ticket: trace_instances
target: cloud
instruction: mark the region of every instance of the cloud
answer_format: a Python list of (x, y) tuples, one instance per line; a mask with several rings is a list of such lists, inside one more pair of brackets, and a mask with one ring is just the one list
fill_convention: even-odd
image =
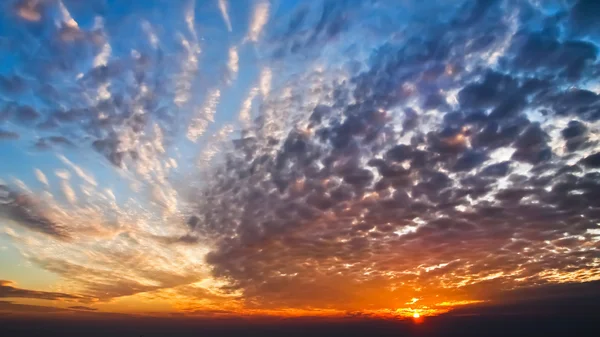
[(26, 194), (16, 192), (4, 185), (0, 185), (0, 215), (16, 222), (32, 230), (49, 235), (61, 240), (66, 240), (70, 239), (70, 235), (64, 226), (45, 215), (42, 205)]
[[(176, 133), (177, 115), (182, 113), (176, 106), (188, 99), (198, 67), (199, 43), (193, 39), (181, 39), (178, 52), (167, 53), (157, 52), (158, 37), (152, 26), (139, 27), (135, 22), (149, 22), (143, 14), (134, 22), (117, 22), (103, 15), (103, 5), (96, 1), (85, 11), (96, 20), (93, 25), (79, 25), (76, 20), (79, 13), (70, 13), (68, 4), (61, 1), (14, 1), (3, 13), (3, 23), (30, 31), (27, 42), (14, 44), (15, 57), (14, 72), (0, 77), (0, 87), (8, 121), (16, 127), (30, 127), (35, 125), (39, 131), (39, 139), (34, 145), (35, 149), (49, 150), (67, 146), (95, 150), (116, 166), (122, 168), (146, 167), (160, 152), (148, 153), (147, 144), (164, 146), (172, 132)], [(113, 50), (109, 37), (116, 24), (124, 25), (129, 41), (145, 41), (139, 46), (128, 48), (126, 53)], [(165, 19), (172, 24), (167, 28), (175, 36), (183, 36), (178, 25), (187, 14), (183, 10), (175, 14), (182, 17)], [(16, 139), (20, 133), (16, 130), (3, 130), (0, 134), (1, 139)], [(165, 63), (181, 65), (180, 69), (162, 70)], [(155, 125), (159, 125), (164, 138), (160, 139), (153, 131)], [(151, 31), (154, 38), (149, 41), (137, 38)], [(38, 44), (38, 52), (31, 54), (29, 43)], [(73, 66), (85, 57), (85, 67), (79, 68)], [(15, 41), (22, 40), (17, 32), (12, 29)], [(28, 98), (30, 94), (41, 99), (35, 102)], [(51, 17), (57, 20), (56, 24), (47, 21)], [(15, 12), (21, 20), (14, 21)], [(160, 103), (158, 97), (165, 98), (171, 96)], [(21, 105), (11, 102), (28, 102)]]
[(70, 306), (69, 309), (87, 311), (95, 311), (99, 310), (97, 308), (93, 308), (84, 306)]
[(64, 309), (54, 307), (46, 306), (29, 305), (25, 304), (20, 304), (14, 303), (10, 301), (0, 301), (0, 310), (4, 315), (11, 316), (21, 314), (31, 315), (36, 313), (46, 315), (51, 313), (55, 313), (64, 312)]
[(538, 317), (590, 317), (597, 310), (599, 294), (597, 288), (599, 282), (589, 282), (586, 283), (548, 284), (505, 292), (498, 294), (494, 300), (483, 304), (467, 305), (449, 313), (448, 316), (461, 316), (468, 315), (500, 317), (505, 316)]
[(210, 123), (214, 123), (214, 117), (220, 100), (221, 92), (219, 89), (212, 89), (207, 95), (205, 99), (205, 103), (196, 116), (193, 117), (189, 124), (187, 134), (187, 138), (191, 141), (195, 142), (199, 137), (203, 135), (207, 128)]
[(4, 280), (0, 280), (0, 298), (30, 298), (48, 300), (82, 300), (86, 299), (86, 297), (64, 293), (54, 292), (38, 291), (16, 288), (14, 282)]
[(32, 0), (23, 0), (16, 2), (15, 9), (18, 16), (23, 19), (29, 21), (36, 22), (41, 20), (42, 16), (42, 3), (38, 1)]
[(39, 118), (40, 114), (36, 111), (30, 106), (24, 105), (26, 106), (20, 106), (16, 108), (15, 115), (15, 120), (19, 123), (26, 125), (30, 125), (31, 123)]
[(229, 52), (229, 60), (227, 65), (232, 79), (235, 79), (239, 70), (239, 55), (236, 47), (230, 47)]
[(270, 5), (268, 1), (261, 0), (256, 2), (256, 4), (252, 13), (252, 17), (250, 21), (250, 26), (248, 34), (248, 39), (253, 42), (257, 42), (261, 34), (264, 27), (267, 23), (269, 17)]
[(0, 139), (3, 140), (17, 140), (20, 138), (19, 134), (14, 132), (2, 130), (0, 130)]
[[(88, 294), (101, 300), (105, 300), (159, 290), (166, 289), (194, 282), (202, 274), (200, 268), (189, 268), (182, 272), (171, 269), (165, 266), (158, 266), (150, 259), (130, 251), (119, 253), (102, 252), (100, 259), (109, 258), (117, 259), (118, 262), (128, 258), (130, 262), (119, 266), (119, 262), (110, 265), (111, 270), (106, 272), (106, 265), (100, 266), (97, 261), (88, 266), (83, 266), (72, 261), (49, 257), (33, 258), (32, 262), (45, 269), (69, 279), (77, 284), (83, 293)], [(139, 272), (131, 273), (134, 268), (140, 268)]]
[(228, 7), (229, 7), (227, 0), (219, 0), (218, 3), (219, 9), (222, 15), (224, 21), (227, 27), (228, 31), (232, 32), (232, 26), (228, 11)]
[(51, 320), (80, 318), (109, 319), (114, 321), (116, 319), (130, 319), (135, 316), (125, 314), (121, 314), (102, 312), (98, 311), (93, 308), (82, 306), (75, 306), (66, 308), (49, 306), (22, 304), (9, 301), (0, 301), (0, 310), (5, 320), (3, 323), (9, 322), (13, 324), (19, 319), (23, 319), (29, 322), (27, 327), (31, 327), (31, 319)]
[[(181, 228), (175, 227), (157, 231), (163, 220), (152, 219), (154, 216), (130, 203), (126, 210), (117, 206), (115, 198), (103, 189), (99, 189), (82, 178), (85, 183), (77, 192), (77, 199), (70, 195), (72, 204), (62, 205), (50, 193), (52, 187), (46, 187), (47, 192), (39, 194), (35, 200), (28, 194), (15, 192), (5, 187), (1, 207), (3, 215), (14, 221), (8, 223), (5, 232), (26, 259), (39, 267), (61, 276), (68, 282), (70, 288), (88, 296), (104, 300), (190, 284), (207, 273), (202, 259), (189, 259), (189, 256), (200, 255), (205, 249), (198, 245), (200, 239), (192, 233), (184, 234), (185, 225), (181, 222)], [(74, 185), (69, 184), (66, 192), (75, 194)], [(59, 172), (65, 180), (69, 178), (68, 172)], [(167, 261), (181, 261), (177, 266)], [(174, 215), (169, 221), (178, 221)], [(22, 190), (28, 190), (23, 183)], [(31, 231), (22, 232), (23, 228)]]
[[(480, 286), (482, 299), (495, 291), (544, 282), (581, 282), (600, 278), (594, 267), (596, 243), (588, 231), (596, 228), (598, 204), (594, 201), (597, 171), (594, 149), (566, 144), (565, 137), (581, 143), (589, 125), (597, 128), (597, 95), (568, 87), (584, 84), (597, 61), (595, 46), (583, 41), (558, 42), (552, 32), (535, 28), (528, 23), (546, 18), (544, 12), (533, 12), (530, 17), (514, 16), (512, 10), (521, 13), (532, 10), (524, 3), (503, 13), (502, 20), (489, 20), (501, 2), (490, 2), (485, 6), (476, 6), (448, 20), (454, 28), (407, 29), (402, 43), (387, 42), (370, 55), (368, 67), (346, 81), (333, 81), (319, 93), (326, 103), (309, 108), (291, 103), (278, 106), (275, 99), (260, 109), (264, 117), (273, 109), (288, 110), (294, 121), (278, 133), (266, 133), (273, 121), (261, 117), (227, 149), (221, 166), (216, 167), (209, 183), (197, 193), (204, 199), (195, 201), (196, 233), (216, 242), (216, 247), (206, 256), (215, 276), (227, 279), (257, 306), (368, 306), (365, 297), (375, 306), (391, 306), (421, 294), (433, 293), (455, 299)], [(270, 96), (285, 97), (284, 90), (293, 90), (299, 85), (289, 82), (271, 90)], [(446, 103), (449, 92), (457, 92), (456, 108)], [(488, 54), (499, 52), (497, 67), (487, 62)], [(321, 20), (328, 23), (333, 9), (325, 9)], [(552, 55), (540, 63), (540, 50)], [(463, 69), (459, 72), (450, 71), (448, 64)], [(512, 25), (522, 28), (516, 34)]]
[[(51, 195), (20, 192), (1, 184), (0, 212), (32, 233), (7, 232), (31, 262), (62, 277), (83, 293), (104, 300), (151, 293), (156, 296), (179, 296), (196, 304), (198, 298), (251, 310), (331, 308), (345, 312), (393, 308), (419, 297), (418, 307), (492, 299), (511, 290), (543, 284), (589, 282), (600, 278), (597, 268), (600, 176), (599, 171), (600, 96), (594, 86), (600, 70), (590, 2), (557, 5), (562, 13), (524, 1), (465, 2), (460, 6), (429, 2), (407, 2), (401, 6), (367, 1), (355, 6), (335, 1), (303, 5), (283, 20), (267, 1), (257, 1), (253, 9), (246, 39), (260, 43), (256, 76), (239, 105), (241, 125), (222, 123), (229, 115), (216, 116), (217, 108), (230, 109), (230, 93), (202, 62), (219, 57), (231, 76), (246, 71), (238, 63), (246, 48), (216, 43), (219, 54), (195, 34), (194, 8), (173, 8), (158, 25), (142, 10), (125, 19), (106, 15), (102, 26), (79, 25), (61, 1), (46, 4), (61, 15), (62, 24), (42, 30), (46, 12), (22, 1), (19, 23), (37, 48), (34, 56), (25, 43), (14, 51), (19, 57), (18, 72), (0, 78), (0, 91), (7, 102), (1, 117), (9, 123), (0, 138), (16, 138), (23, 129), (35, 127), (36, 148), (58, 151), (93, 151), (100, 162), (112, 165), (97, 178), (61, 155), (58, 159), (84, 183), (66, 182), (67, 173), (59, 186), (67, 201), (64, 206)], [(113, 173), (121, 179), (107, 192), (104, 179)], [(228, 29), (231, 25), (225, 0), (218, 3)], [(214, 282), (185, 296), (201, 278)], [(26, 103), (20, 96), (30, 92), (41, 99)]]
[(171, 245), (171, 244), (175, 244), (194, 245), (199, 243), (201, 238), (188, 234), (185, 235), (179, 236), (154, 236), (154, 239), (164, 244)]

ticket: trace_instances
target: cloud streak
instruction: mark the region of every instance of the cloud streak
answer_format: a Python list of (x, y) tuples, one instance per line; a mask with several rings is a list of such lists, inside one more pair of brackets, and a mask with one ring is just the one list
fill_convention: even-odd
[(270, 6), (269, 2), (265, 0), (257, 1), (252, 14), (250, 26), (248, 33), (248, 39), (253, 42), (257, 42), (262, 32), (264, 27), (268, 22)]
[(221, 14), (229, 32), (233, 31), (232, 30), (232, 26), (228, 11), (228, 7), (229, 7), (227, 0), (218, 0), (218, 4)]
[(14, 282), (4, 280), (0, 280), (0, 298), (27, 298), (47, 300), (88, 300), (90, 299), (82, 296), (74, 295), (63, 293), (55, 292), (37, 291), (25, 289), (17, 288)]

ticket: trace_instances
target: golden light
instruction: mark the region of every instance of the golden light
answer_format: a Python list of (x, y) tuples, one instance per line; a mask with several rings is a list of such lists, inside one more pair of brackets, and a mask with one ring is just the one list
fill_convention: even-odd
[(412, 315), (412, 319), (414, 324), (422, 324), (423, 322), (423, 317), (421, 317), (421, 314), (417, 312), (414, 312)]

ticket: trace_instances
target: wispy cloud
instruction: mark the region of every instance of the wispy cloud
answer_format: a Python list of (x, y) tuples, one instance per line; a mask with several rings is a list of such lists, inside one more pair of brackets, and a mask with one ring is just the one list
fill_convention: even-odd
[(224, 21), (227, 27), (228, 31), (232, 32), (232, 26), (231, 21), (229, 15), (229, 5), (227, 1), (228, 0), (218, 0), (218, 6)]
[(257, 42), (259, 39), (264, 27), (267, 23), (269, 18), (270, 4), (267, 0), (258, 0), (256, 4), (252, 13), (252, 16), (250, 21), (250, 25), (247, 38), (253, 42)]
[(251, 116), (250, 115), (253, 100), (254, 100), (258, 93), (258, 88), (254, 87), (253, 87), (244, 101), (243, 100), (242, 106), (239, 113), (238, 118), (242, 123), (247, 124), (250, 120)]
[(90, 311), (96, 311), (99, 309), (85, 306), (70, 306), (69, 309), (77, 310)]
[(207, 129), (210, 123), (214, 122), (214, 116), (220, 100), (221, 93), (220, 89), (212, 89), (207, 95), (204, 103), (197, 113), (192, 119), (189, 125), (187, 133), (187, 138), (190, 140), (195, 142), (200, 136), (202, 136)]
[(229, 52), (228, 67), (232, 79), (235, 79), (239, 70), (239, 56), (238, 52), (237, 47), (233, 46), (229, 48)]

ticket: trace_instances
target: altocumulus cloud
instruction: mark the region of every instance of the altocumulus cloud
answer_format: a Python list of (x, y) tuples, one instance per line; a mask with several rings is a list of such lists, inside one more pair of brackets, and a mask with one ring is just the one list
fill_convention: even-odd
[[(216, 166), (209, 186), (199, 190), (195, 201), (198, 220), (194, 230), (213, 239), (218, 245), (206, 256), (216, 276), (227, 278), (258, 306), (301, 306), (354, 303), (358, 306), (394, 306), (418, 290), (423, 294), (470, 292), (493, 285), (488, 292), (478, 292), (483, 299), (502, 289), (548, 282), (574, 282), (598, 279), (597, 237), (599, 172), (597, 128), (600, 115), (600, 94), (587, 88), (598, 72), (597, 45), (570, 31), (572, 13), (588, 3), (584, 0), (572, 8), (545, 9), (528, 2), (481, 1), (474, 4), (469, 2), (441, 24), (419, 29), (408, 26), (401, 41), (383, 43), (371, 55), (363, 70), (325, 82), (311, 102), (278, 102), (276, 97), (261, 106), (262, 115), (226, 151), (222, 165)], [(320, 27), (336, 24), (326, 31), (337, 35), (344, 25), (337, 22), (348, 13), (332, 4), (325, 6)], [(274, 132), (269, 114), (279, 108), (296, 117), (287, 127)], [(302, 89), (287, 81), (282, 87), (299, 97)], [(298, 52), (281, 42), (275, 54)], [(294, 26), (287, 33), (294, 37)], [(395, 289), (410, 289), (407, 294)]]

